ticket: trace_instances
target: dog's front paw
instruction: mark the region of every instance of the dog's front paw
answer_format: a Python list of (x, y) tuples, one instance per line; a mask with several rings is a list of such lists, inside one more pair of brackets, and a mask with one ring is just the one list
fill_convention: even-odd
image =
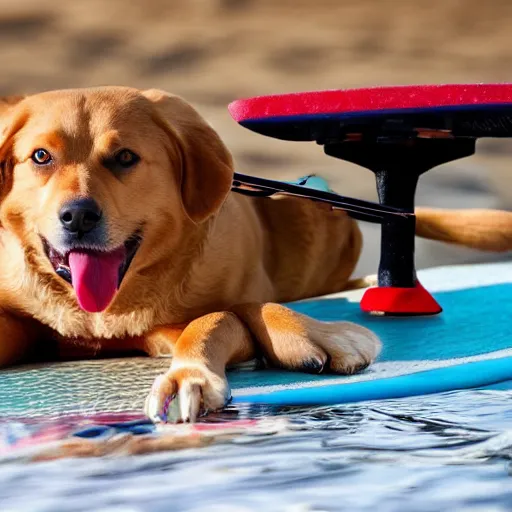
[(362, 326), (349, 322), (321, 322), (313, 321), (310, 329), (309, 334), (313, 342), (327, 353), (329, 362), (328, 366), (330, 371), (342, 374), (353, 374), (366, 368), (376, 359), (380, 352), (381, 348), (381, 343), (378, 337), (370, 330)]
[(381, 342), (373, 332), (362, 326), (349, 322), (324, 322), (294, 311), (280, 304), (268, 303), (266, 304), (248, 304), (233, 308), (237, 315), (243, 319), (249, 327), (254, 337), (258, 342), (269, 364), (286, 369), (311, 373), (322, 373), (328, 371), (341, 374), (352, 374), (369, 366), (377, 357), (381, 348)]
[(156, 379), (148, 396), (145, 403), (145, 413), (154, 423), (169, 422), (195, 422), (198, 416), (224, 407), (230, 398), (230, 390), (226, 377), (213, 372), (205, 366), (198, 363), (180, 364), (173, 362), (169, 371)]

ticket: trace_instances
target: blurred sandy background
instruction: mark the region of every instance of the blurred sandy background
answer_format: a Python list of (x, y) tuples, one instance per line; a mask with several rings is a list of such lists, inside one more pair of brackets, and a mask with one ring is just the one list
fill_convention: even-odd
[[(258, 136), (234, 124), (225, 107), (234, 98), (293, 91), (395, 84), (512, 81), (512, 2), (508, 0), (430, 0), (424, 3), (405, 0), (63, 0), (0, 0), (0, 95), (58, 88), (109, 84), (163, 88), (185, 96), (213, 123), (233, 152), (240, 172), (290, 180), (311, 171), (328, 177), (332, 187), (342, 194), (376, 200), (372, 173), (328, 157), (314, 144), (283, 142)], [(512, 207), (511, 141), (480, 141), (478, 155), (431, 171), (420, 180), (417, 204), (463, 207)], [(492, 260), (497, 257), (418, 240), (417, 261), (418, 268), (445, 263)], [(366, 249), (357, 273), (374, 273), (377, 267), (380, 227), (364, 225)]]

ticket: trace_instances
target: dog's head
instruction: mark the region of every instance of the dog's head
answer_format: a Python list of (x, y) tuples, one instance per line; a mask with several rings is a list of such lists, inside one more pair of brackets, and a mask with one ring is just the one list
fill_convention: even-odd
[(39, 273), (51, 273), (57, 286), (72, 286), (81, 307), (90, 312), (102, 311), (113, 301), (122, 280), (160, 258), (159, 247), (173, 239), (178, 243), (182, 233), (203, 223), (220, 208), (231, 187), (233, 170), (231, 156), (217, 134), (193, 108), (180, 98), (158, 90), (140, 91), (128, 88), (109, 87), (93, 89), (54, 91), (12, 100), (2, 106), (0, 125), (3, 132), (0, 142), (0, 221), (3, 228), (15, 234), (24, 248), (28, 264)]

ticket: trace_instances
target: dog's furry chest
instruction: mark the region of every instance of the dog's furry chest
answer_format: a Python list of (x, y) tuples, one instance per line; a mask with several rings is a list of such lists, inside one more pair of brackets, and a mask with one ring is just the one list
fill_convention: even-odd
[(43, 303), (31, 304), (31, 315), (37, 320), (54, 330), (59, 337), (63, 339), (110, 339), (142, 336), (154, 326), (155, 320), (154, 312), (149, 308), (118, 315), (104, 313), (98, 313), (94, 314), (83, 312), (76, 307), (58, 304), (51, 307), (44, 307)]

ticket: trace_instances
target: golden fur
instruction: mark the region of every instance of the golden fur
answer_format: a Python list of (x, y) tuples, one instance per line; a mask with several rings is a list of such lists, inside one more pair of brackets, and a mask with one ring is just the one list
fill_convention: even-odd
[[(328, 206), (295, 198), (257, 199), (230, 193), (233, 170), (231, 155), (215, 132), (186, 101), (161, 91), (111, 87), (46, 92), (24, 98), (10, 98), (0, 105), (2, 135), (0, 185), (0, 366), (7, 366), (37, 355), (48, 355), (51, 344), (56, 344), (60, 357), (79, 357), (140, 350), (152, 356), (173, 355), (170, 370), (156, 382), (147, 402), (147, 413), (158, 420), (166, 397), (178, 394), (182, 420), (194, 420), (200, 410), (222, 407), (229, 394), (224, 372), (226, 365), (262, 355), (273, 365), (297, 370), (351, 373), (369, 365), (379, 352), (380, 342), (371, 331), (348, 322), (323, 323), (293, 312), (277, 303), (346, 290), (361, 250), (362, 238), (356, 222), (345, 214), (330, 212)], [(60, 248), (58, 212), (65, 202), (84, 197), (93, 198), (102, 207), (108, 232), (108, 243), (101, 250), (113, 250), (139, 231), (143, 240), (110, 306), (100, 313), (89, 313), (79, 307), (73, 288), (57, 275), (44, 249), (43, 239)], [(432, 238), (493, 250), (511, 248), (510, 213), (500, 211), (500, 234), (480, 228), (477, 235), (460, 237), (456, 219), (467, 213), (424, 210), (419, 216), (419, 233)], [(102, 163), (122, 147), (138, 153), (141, 162), (126, 172), (114, 172)], [(47, 169), (35, 166), (30, 157), (36, 148), (45, 148), (55, 157)]]

